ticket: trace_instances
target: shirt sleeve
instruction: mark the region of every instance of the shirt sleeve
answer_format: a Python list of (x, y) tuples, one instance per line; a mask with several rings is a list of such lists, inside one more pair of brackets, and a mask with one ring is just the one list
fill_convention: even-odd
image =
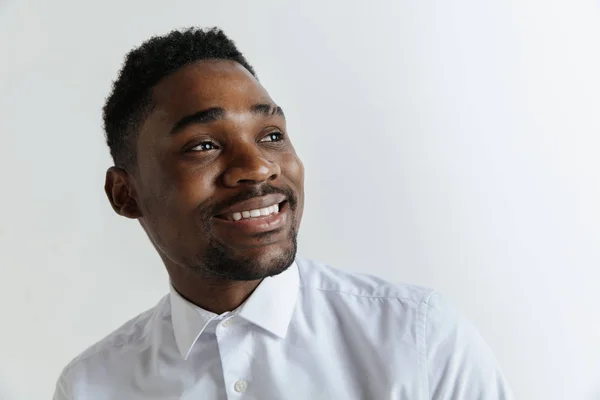
[(73, 398), (70, 394), (68, 387), (67, 376), (67, 368), (61, 373), (61, 374), (57, 381), (53, 398), (53, 400), (73, 400)]
[(425, 359), (428, 381), (429, 399), (434, 400), (515, 400), (510, 390), (497, 362), (491, 351), (473, 325), (468, 321), (454, 308), (444, 301), (439, 294), (433, 293), (426, 302), (425, 323)]

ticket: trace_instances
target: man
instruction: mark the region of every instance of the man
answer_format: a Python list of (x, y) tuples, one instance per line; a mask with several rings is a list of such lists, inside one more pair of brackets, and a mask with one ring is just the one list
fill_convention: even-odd
[(133, 319), (74, 359), (64, 370), (57, 383), (54, 400), (229, 399), (507, 399), (511, 397), (494, 358), (472, 326), (451, 309), (432, 291), (406, 285), (394, 285), (370, 276), (346, 273), (315, 262), (296, 258), (296, 238), (303, 211), (303, 166), (292, 147), (283, 111), (260, 84), (251, 66), (221, 30), (188, 29), (153, 38), (130, 52), (103, 110), (107, 140), (115, 165), (107, 171), (105, 189), (111, 205), (118, 214), (139, 221), (165, 264), (170, 278), (170, 293), (151, 309)]

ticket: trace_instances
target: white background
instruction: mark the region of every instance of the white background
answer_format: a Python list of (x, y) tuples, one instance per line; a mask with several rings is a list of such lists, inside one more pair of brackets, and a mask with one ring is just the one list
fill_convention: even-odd
[(600, 75), (600, 1), (513, 0), (275, 1), (2, 1), (0, 9), (0, 399), (50, 399), (57, 376), (71, 358), (133, 316), (154, 305), (167, 290), (167, 274), (138, 224), (113, 215), (103, 191), (104, 171), (111, 164), (101, 128), (101, 107), (127, 51), (151, 35), (190, 25), (221, 26), (239, 45), (276, 101), (287, 111), (290, 132), (307, 171), (305, 215), (301, 232), (301, 254), (339, 267), (438, 289), (462, 308), (478, 327), (497, 356), (519, 400), (600, 399)]

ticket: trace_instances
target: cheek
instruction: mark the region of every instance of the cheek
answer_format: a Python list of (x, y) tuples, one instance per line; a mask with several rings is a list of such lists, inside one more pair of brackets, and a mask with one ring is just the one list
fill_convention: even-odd
[(154, 170), (146, 190), (146, 201), (151, 208), (153, 213), (159, 216), (167, 217), (173, 222), (182, 223), (181, 219), (188, 217), (190, 212), (194, 211), (205, 202), (211, 199), (214, 177), (208, 173), (201, 173), (190, 168), (164, 169), (158, 168)]
[(304, 177), (304, 168), (303, 164), (296, 154), (292, 154), (283, 159), (281, 166), (285, 176), (289, 179), (295, 188), (299, 193), (299, 195), (303, 193)]
[(297, 212), (298, 222), (299, 224), (303, 214), (304, 198), (304, 166), (300, 159), (295, 155), (286, 158), (282, 166), (286, 177), (290, 182), (298, 197)]
[(213, 191), (213, 186), (214, 179), (206, 174), (190, 173), (180, 174), (171, 178), (170, 182), (166, 182), (170, 185), (169, 195), (177, 207), (181, 209), (184, 213), (188, 211), (196, 208), (210, 199)]

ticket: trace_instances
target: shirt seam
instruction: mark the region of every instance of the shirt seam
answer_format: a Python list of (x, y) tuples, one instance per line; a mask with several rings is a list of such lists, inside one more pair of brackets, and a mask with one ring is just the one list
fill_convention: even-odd
[[(141, 336), (131, 336), (127, 338), (119, 340), (115, 343), (105, 344), (102, 340), (91, 347), (97, 347), (90, 353), (85, 355), (86, 351), (81, 354), (72, 360), (65, 368), (63, 374), (65, 381), (69, 377), (75, 367), (80, 364), (93, 357), (103, 351), (108, 350), (112, 350), (116, 348), (123, 347), (129, 345), (134, 342), (142, 341), (148, 338), (150, 332), (142, 332)], [(108, 343), (111, 339), (106, 338)], [(154, 314), (151, 318), (156, 317)], [(149, 321), (145, 321), (146, 325)]]
[(428, 311), (434, 308), (429, 305), (430, 299), (437, 293), (433, 290), (423, 301), (425, 308), (423, 323), (424, 325), (423, 336), (423, 340), (425, 356), (424, 362), (425, 368), (425, 377), (424, 377), (426, 385), (425, 384), (426, 392), (426, 399), (430, 399), (430, 393), (429, 370), (428, 360), (427, 337)]
[(103, 351), (110, 349), (112, 350), (119, 347), (123, 347), (128, 345), (135, 341), (140, 341), (146, 339), (148, 335), (147, 333), (141, 336), (132, 338), (127, 340), (108, 345), (98, 346), (100, 347), (91, 353), (84, 356), (79, 357), (75, 359), (69, 364), (68, 368), (69, 372), (77, 365), (85, 361)]
[[(302, 289), (311, 289), (325, 292), (329, 292), (346, 294), (351, 296), (364, 298), (383, 299), (391, 299), (411, 302), (415, 304), (419, 304), (423, 302), (423, 300), (415, 300), (407, 297), (395, 296), (387, 296), (367, 295), (363, 295), (342, 290), (336, 289), (330, 289), (315, 287), (304, 286), (300, 285), (299, 287)], [(427, 298), (428, 300), (432, 293), (430, 293)]]

